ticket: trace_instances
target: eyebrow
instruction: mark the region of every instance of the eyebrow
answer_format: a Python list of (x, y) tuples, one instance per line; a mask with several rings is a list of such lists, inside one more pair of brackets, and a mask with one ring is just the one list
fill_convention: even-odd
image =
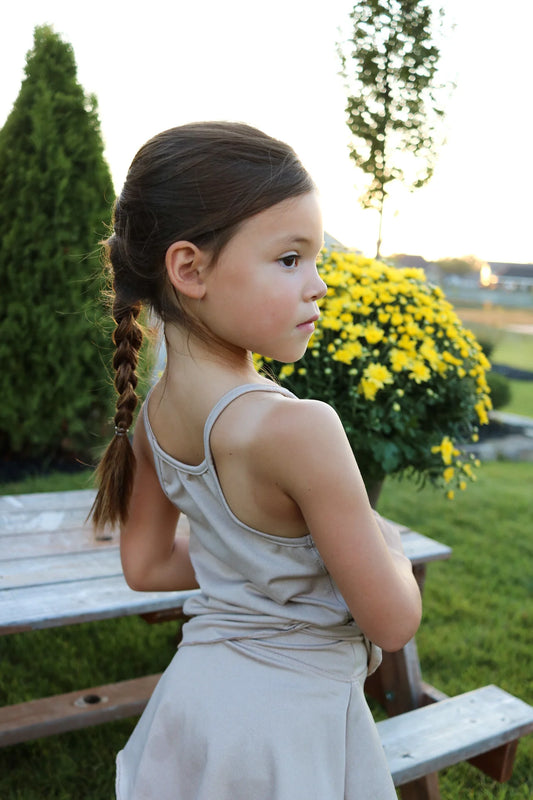
[[(315, 243), (310, 239), (304, 236), (296, 235), (288, 235), (287, 237), (283, 237), (283, 240), (289, 242), (297, 244), (301, 244), (311, 246)], [(320, 246), (320, 250), (324, 246), (325, 242), (322, 238)]]

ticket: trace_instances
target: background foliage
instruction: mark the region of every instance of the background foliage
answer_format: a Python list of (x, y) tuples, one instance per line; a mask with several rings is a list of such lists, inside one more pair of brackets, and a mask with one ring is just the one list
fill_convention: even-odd
[(4, 454), (52, 456), (59, 451), (83, 451), (99, 432), (109, 411), (110, 392), (103, 362), (108, 359), (110, 327), (100, 301), (101, 288), (99, 242), (106, 233), (114, 191), (108, 166), (105, 162), (95, 97), (86, 95), (77, 80), (73, 50), (48, 26), (36, 28), (33, 48), (27, 55), (26, 76), (10, 116), (0, 132), (0, 275), (2, 290), (0, 298), (0, 448)]

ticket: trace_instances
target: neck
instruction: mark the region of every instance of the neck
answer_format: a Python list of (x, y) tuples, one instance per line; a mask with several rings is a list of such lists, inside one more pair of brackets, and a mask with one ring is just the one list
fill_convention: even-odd
[(254, 366), (252, 352), (232, 346), (207, 334), (205, 339), (174, 324), (166, 324), (165, 329), (165, 337), (167, 345), (167, 366), (166, 370), (167, 378), (171, 378), (175, 375), (180, 382), (188, 377), (192, 379), (193, 374), (202, 375), (208, 380), (218, 377), (219, 381), (224, 375), (230, 382), (244, 383), (249, 382), (256, 382), (261, 379)]

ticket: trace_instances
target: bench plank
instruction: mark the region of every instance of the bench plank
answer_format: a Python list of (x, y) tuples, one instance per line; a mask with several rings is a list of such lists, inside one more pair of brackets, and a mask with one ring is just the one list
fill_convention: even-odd
[(110, 721), (141, 714), (160, 677), (158, 674), (37, 700), (0, 708), (0, 747), (23, 742), (47, 736), (88, 727)]
[(475, 757), (513, 741), (533, 731), (533, 707), (514, 697), (496, 686), (489, 685), (380, 722), (377, 726), (396, 786), (400, 786), (452, 765)]

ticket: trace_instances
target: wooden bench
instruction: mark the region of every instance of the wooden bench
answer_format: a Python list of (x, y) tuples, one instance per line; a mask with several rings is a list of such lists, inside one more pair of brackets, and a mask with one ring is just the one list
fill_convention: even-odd
[[(500, 782), (508, 780), (511, 776), (513, 760), (519, 738), (533, 731), (533, 707), (493, 685), (489, 685), (379, 722), (377, 725), (396, 787), (405, 787), (401, 797), (411, 799), (429, 796), (426, 790), (416, 784), (417, 779), (464, 761), (469, 761)], [(409, 794), (409, 783), (412, 790)]]
[[(461, 762), (468, 760), (500, 782), (510, 779), (518, 739), (533, 731), (533, 708), (492, 684), (379, 722), (377, 726), (395, 785), (402, 788), (402, 798), (417, 800), (438, 795), (438, 783), (429, 794), (427, 783), (421, 783), (419, 779)], [(146, 677), (12, 706), (5, 708), (0, 728), (0, 744), (5, 745), (95, 725), (114, 719), (141, 714), (161, 675), (151, 675)]]

